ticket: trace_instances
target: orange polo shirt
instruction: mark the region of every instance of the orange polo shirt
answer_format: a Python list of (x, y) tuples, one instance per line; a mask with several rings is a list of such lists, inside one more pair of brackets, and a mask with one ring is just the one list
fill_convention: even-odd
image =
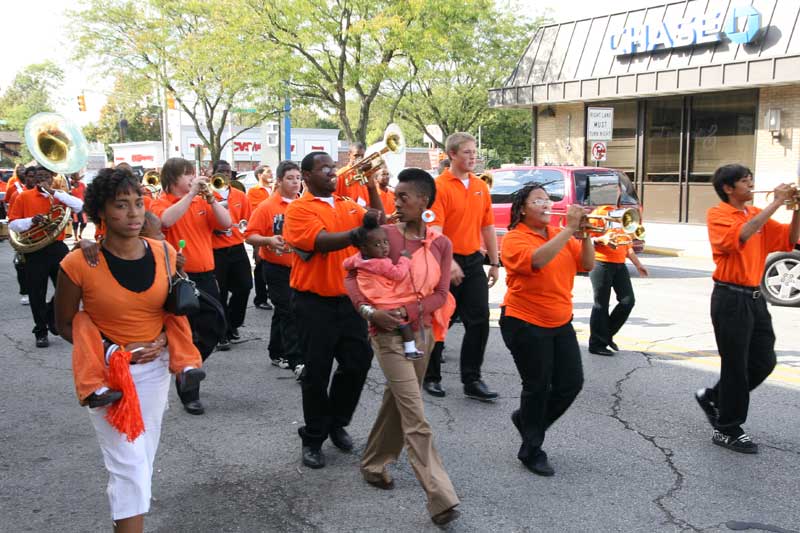
[(435, 217), (431, 225), (442, 227), (443, 234), (452, 241), (454, 254), (469, 255), (480, 250), (482, 246), (481, 228), (495, 224), (492, 208), (491, 197), (487, 185), (473, 174), (469, 173), (469, 184), (466, 188), (462, 181), (446, 169), (441, 175), (436, 178), (436, 200), (432, 207)]
[[(275, 236), (277, 230), (282, 235), (286, 209), (292, 203), (287, 201), (276, 191), (267, 201), (261, 203), (255, 210), (249, 220), (245, 236), (256, 235), (267, 237)], [(271, 248), (261, 245), (258, 249), (259, 257), (268, 262), (288, 267), (292, 266), (294, 253), (286, 252), (278, 255)]]
[[(348, 187), (346, 184), (346, 180), (343, 176), (337, 179), (336, 190), (336, 195), (347, 197), (356, 203), (365, 207), (370, 207), (370, 200), (368, 188), (364, 185), (358, 182), (354, 182)], [(360, 198), (363, 202), (363, 205), (359, 200)]]
[[(353, 201), (336, 195), (332, 196), (335, 202), (333, 206), (307, 192), (288, 206), (285, 213), (284, 237), (291, 247), (310, 252), (314, 249), (315, 241), (320, 231), (334, 233), (351, 230), (361, 225), (365, 209)], [(290, 286), (296, 290), (312, 292), (325, 297), (346, 295), (344, 280), (346, 272), (342, 264), (346, 258), (357, 252), (355, 247), (349, 246), (340, 250), (326, 253), (314, 252), (308, 261), (302, 260), (298, 254), (294, 254), (290, 279)]]
[[(625, 263), (630, 245), (621, 245), (614, 248), (601, 243), (595, 242), (595, 260), (607, 263)], [(606, 205), (593, 210), (591, 214), (601, 216), (607, 215), (612, 210), (618, 209), (616, 206)], [(625, 233), (621, 228), (613, 228), (612, 232)]]
[[(162, 230), (167, 240), (175, 249), (179, 249), (178, 242), (183, 239), (186, 245), (182, 253), (186, 258), (185, 271), (192, 273), (208, 272), (214, 270), (214, 260), (212, 242), (212, 230), (217, 229), (223, 230), (227, 229), (218, 224), (212, 208), (202, 196), (195, 196), (186, 212), (174, 225), (168, 228), (163, 226)], [(152, 212), (160, 218), (166, 209), (178, 202), (180, 198), (164, 191), (159, 198), (153, 201), (151, 208)]]
[(246, 195), (251, 207), (251, 211), (254, 211), (261, 203), (269, 198), (271, 194), (271, 191), (259, 184), (247, 190)]
[(388, 216), (395, 212), (395, 195), (393, 190), (389, 189), (385, 191), (379, 188), (378, 190), (384, 209), (385, 214)]
[(707, 224), (712, 253), (716, 268), (712, 277), (717, 281), (751, 287), (759, 286), (764, 270), (766, 256), (773, 251), (791, 251), (795, 244), (789, 242), (790, 226), (770, 219), (754, 234), (743, 245), (739, 239), (742, 227), (762, 210), (752, 206), (746, 206), (746, 212), (739, 210), (724, 201), (707, 211)]
[[(230, 235), (221, 235), (216, 232), (212, 234), (212, 244), (214, 249), (224, 248), (238, 245), (244, 243), (244, 235), (239, 229), (238, 224), (243, 220), (249, 220), (251, 213), (251, 206), (245, 194), (237, 189), (229, 187), (228, 208), (232, 222), (232, 226), (230, 229)], [(218, 201), (222, 200), (221, 196), (215, 193)]]
[[(11, 221), (18, 219), (34, 217), (36, 215), (47, 215), (51, 208), (51, 201), (46, 197), (36, 188), (30, 190), (26, 190), (18, 194), (9, 213), (8, 219)], [(62, 241), (65, 237), (65, 233), (63, 230), (56, 240)], [(52, 202), (64, 205), (54, 198)]]
[(547, 226), (547, 239), (521, 223), (505, 235), (502, 248), (501, 259), (506, 271), (507, 291), (502, 304), (505, 308), (505, 315), (516, 318), (541, 327), (552, 328), (564, 325), (571, 320), (573, 311), (572, 292), (575, 274), (579, 271), (583, 271), (581, 257), (581, 241), (571, 238), (562, 250), (546, 265), (540, 269), (533, 269), (531, 262), (534, 252), (541, 246), (563, 230), (554, 226)]
[[(9, 207), (9, 212), (15, 200), (21, 191), (27, 190), (18, 180), (14, 183), (11, 183), (11, 180), (9, 180), (9, 185), (7, 188), (5, 200)], [(17, 187), (18, 184), (21, 187)]]

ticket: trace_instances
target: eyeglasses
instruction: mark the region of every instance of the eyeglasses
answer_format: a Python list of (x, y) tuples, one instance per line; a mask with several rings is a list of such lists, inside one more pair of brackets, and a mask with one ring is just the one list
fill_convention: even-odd
[(548, 199), (537, 198), (527, 202), (530, 204), (539, 207), (548, 207), (552, 206), (554, 202)]
[(335, 171), (335, 167), (328, 166), (324, 166), (317, 170), (324, 175), (330, 174), (330, 173)]

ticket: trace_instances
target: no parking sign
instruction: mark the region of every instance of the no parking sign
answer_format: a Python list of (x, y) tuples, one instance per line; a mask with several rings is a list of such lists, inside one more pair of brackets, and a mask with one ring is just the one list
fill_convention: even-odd
[(591, 152), (592, 161), (598, 162), (602, 161), (606, 161), (607, 151), (607, 146), (605, 142), (597, 141), (592, 143)]

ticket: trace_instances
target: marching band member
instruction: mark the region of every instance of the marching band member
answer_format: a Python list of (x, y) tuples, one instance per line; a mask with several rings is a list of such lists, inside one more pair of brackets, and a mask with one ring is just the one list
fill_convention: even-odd
[[(46, 246), (36, 251), (24, 254), (25, 268), (25, 283), (29, 297), (31, 310), (35, 324), (33, 331), (38, 349), (49, 346), (48, 329), (57, 335), (52, 313), (52, 299), (49, 305), (46, 301), (48, 278), (56, 285), (60, 262), (69, 251), (63, 241), (66, 232), (62, 231)], [(35, 167), (34, 188), (22, 191), (14, 201), (9, 216), (9, 229), (18, 233), (28, 230), (44, 221), (55, 202), (70, 207), (73, 211), (80, 212), (84, 202), (66, 192), (52, 189), (53, 172), (43, 167)]]
[(259, 205), (252, 214), (245, 233), (246, 239), (258, 252), (263, 266), (262, 271), (269, 290), (269, 296), (275, 307), (272, 315), (268, 353), (273, 365), (294, 371), (296, 379), (300, 380), (303, 369), (303, 353), (300, 349), (299, 344), (296, 321), (292, 314), (290, 306), (291, 297), (290, 278), (293, 256), (282, 235), (284, 227), (284, 218), (287, 207), (298, 198), (301, 184), (300, 168), (291, 161), (282, 161), (277, 168), (277, 188), (270, 198)]
[[(87, 224), (87, 216), (84, 210), (80, 212), (72, 214), (72, 226), (75, 240), (79, 242), (82, 237), (82, 233)], [(70, 194), (83, 201), (86, 188), (86, 184), (82, 182), (80, 173), (77, 172), (70, 175)]]
[(384, 165), (378, 172), (377, 181), (379, 188), (379, 192), (384, 210), (387, 216), (394, 212), (395, 206), (395, 194), (392, 188), (389, 187), (389, 183), (391, 175), (388, 169)]
[[(436, 178), (437, 193), (436, 200), (432, 208), (434, 218), (430, 225), (450, 239), (453, 245), (454, 260), (451, 267), (451, 290), (457, 302), (456, 312), (463, 324), (465, 331), (461, 347), (460, 366), (461, 379), (466, 397), (485, 401), (494, 401), (499, 395), (489, 389), (481, 378), (481, 369), (489, 333), (489, 316), (488, 291), (497, 281), (499, 268), (497, 244), (490, 194), (487, 185), (472, 173), (476, 162), (477, 151), (475, 138), (466, 133), (455, 133), (447, 137), (445, 144), (451, 165)], [(445, 392), (441, 385), (441, 351), (444, 343), (438, 343), (431, 357), (425, 379), (424, 388), (430, 393), (437, 396), (444, 396)], [(483, 241), (486, 247), (490, 264), (488, 279), (483, 267), (484, 255), (481, 251)]]
[[(86, 196), (87, 209), (93, 220), (105, 219), (106, 232), (97, 268), (90, 267), (80, 250), (73, 251), (62, 261), (56, 294), (57, 317), (60, 334), (74, 346), (73, 355), (75, 359), (103, 357), (104, 352), (128, 351), (131, 365), (123, 363), (122, 370), (132, 381), (127, 403), (118, 394), (113, 408), (106, 405), (88, 409), (109, 475), (107, 491), (115, 531), (143, 531), (144, 515), (150, 507), (153, 464), (160, 437), (162, 417), (166, 409), (170, 378), (162, 331), (171, 323), (183, 333), (180, 337), (170, 336), (170, 350), (181, 349), (185, 363), (199, 367), (201, 363), (199, 354), (191, 342), (191, 332), (185, 317), (175, 317), (163, 312), (168, 290), (165, 249), (160, 241), (140, 238), (139, 234), (144, 218), (144, 208), (137, 180), (128, 172), (104, 168), (88, 188)], [(139, 423), (137, 432), (131, 435), (129, 425), (120, 428), (109, 409), (123, 409), (128, 417)], [(76, 390), (90, 390), (94, 385), (76, 368)], [(172, 270), (176, 265), (176, 254), (170, 246), (168, 252)], [(120, 354), (111, 355), (113, 365)]]
[[(380, 489), (389, 490), (394, 488), (394, 481), (386, 469), (389, 463), (396, 462), (405, 444), (411, 466), (427, 497), (429, 513), (433, 522), (439, 525), (447, 524), (460, 515), (455, 508), (460, 502), (433, 442), (432, 430), (425, 416), (420, 386), (434, 342), (433, 328), (445, 330), (455, 304), (449, 292), (452, 248), (448, 238), (426, 226), (421, 214), (433, 204), (436, 193), (435, 181), (423, 170), (412, 168), (401, 171), (398, 178), (396, 207), (400, 222), (372, 229), (369, 233), (386, 240), (377, 242), (379, 248), (398, 267), (406, 254), (411, 257), (407, 285), (412, 295), (412, 304), (376, 308), (369, 304), (370, 296), (363, 291), (369, 287), (361, 283), (355, 269), (351, 270), (344, 283), (354, 305), (371, 324), (370, 336), (373, 349), (387, 379), (382, 404), (371, 431), (361, 464), (362, 475), (368, 483)], [(411, 359), (397, 329), (404, 320), (413, 331), (416, 347), (424, 350), (422, 357)], [(395, 296), (398, 303), (405, 295), (402, 290), (382, 295), (389, 302)], [(382, 284), (371, 287), (367, 292), (382, 292), (379, 287), (388, 289), (391, 285)], [(366, 239), (367, 218), (361, 233)]]
[[(5, 198), (6, 210), (6, 218), (11, 211), (12, 205), (18, 194), (27, 189), (32, 189), (34, 186), (35, 171), (33, 167), (27, 168), (20, 164), (16, 166), (13, 175), (9, 180)], [(29, 306), (30, 302), (25, 280), (25, 264), (24, 257), (21, 253), (16, 252), (13, 260), (19, 289), (20, 300), (20, 304)]]
[[(648, 277), (648, 271), (639, 260), (631, 244), (621, 244), (614, 246), (604, 242), (602, 238), (595, 238), (594, 242), (595, 248), (595, 266), (589, 274), (593, 289), (594, 301), (590, 318), (589, 352), (597, 355), (614, 356), (611, 350), (618, 351), (618, 347), (613, 340), (614, 335), (619, 331), (626, 321), (635, 304), (635, 298), (628, 270), (625, 263), (627, 258), (633, 263), (641, 277)], [(619, 206), (603, 206), (594, 210), (592, 214), (603, 216)], [(609, 315), (609, 301), (612, 288), (614, 290), (618, 303)], [(611, 228), (612, 233), (625, 234), (621, 228)]]
[[(161, 219), (162, 227), (168, 241), (174, 248), (179, 249), (179, 241), (184, 240), (186, 245), (182, 252), (186, 257), (185, 269), (189, 277), (198, 288), (219, 302), (219, 292), (214, 273), (214, 256), (212, 244), (212, 230), (226, 230), (232, 225), (229, 211), (221, 205), (210, 191), (207, 178), (195, 176), (193, 162), (180, 158), (169, 158), (159, 173), (164, 193), (151, 206), (153, 213)], [(196, 339), (196, 345), (203, 360), (207, 359), (220, 339), (213, 326), (219, 319), (216, 312), (201, 305), (201, 309), (188, 318)], [(185, 393), (179, 389), (178, 394), (186, 411), (191, 414), (200, 415), (204, 413), (204, 407), (199, 398), (199, 389)]]
[[(251, 214), (251, 206), (245, 194), (236, 188), (228, 186), (222, 193), (214, 192), (217, 201), (226, 204), (232, 220), (232, 226), (227, 230), (214, 230), (212, 237), (215, 275), (219, 287), (220, 301), (225, 309), (228, 327), (227, 335), (220, 340), (218, 348), (223, 351), (231, 349), (230, 340), (238, 340), (240, 336), (238, 329), (244, 323), (250, 290), (253, 284), (250, 267), (250, 261), (244, 246), (244, 235), (239, 226), (240, 221), (247, 221)], [(230, 165), (225, 161), (220, 160), (214, 165), (213, 174), (231, 175)]]
[[(251, 205), (251, 211), (254, 213), (258, 206), (270, 197), (273, 192), (273, 184), (272, 169), (267, 165), (260, 165), (254, 171), (254, 175), (258, 181), (258, 185), (250, 188), (247, 192), (247, 197)], [(273, 308), (268, 299), (268, 289), (264, 272), (265, 267), (259, 250), (255, 245), (253, 249), (254, 269), (253, 274), (255, 293), (253, 303), (256, 308), (268, 310), (272, 310)]]
[(722, 202), (709, 209), (707, 215), (709, 238), (716, 267), (712, 277), (714, 281), (710, 310), (721, 364), (720, 378), (713, 388), (700, 389), (694, 396), (714, 429), (712, 440), (714, 444), (742, 453), (757, 453), (759, 447), (741, 427), (747, 419), (750, 393), (768, 377), (776, 364), (775, 339), (771, 317), (759, 289), (766, 257), (771, 252), (792, 250), (800, 235), (800, 211), (793, 211), (791, 224), (781, 224), (769, 218), (786, 202), (796, 198), (796, 190), (784, 183), (775, 188), (773, 199), (763, 210), (749, 205), (753, 198), (753, 175), (748, 168), (735, 163), (719, 167), (712, 177), (712, 183)]
[[(292, 311), (297, 325), (301, 349), (306, 358), (302, 386), (303, 407), (305, 423), (298, 431), (302, 441), (302, 463), (311, 468), (322, 468), (326, 464), (320, 445), (330, 436), (334, 445), (345, 451), (353, 450), (353, 441), (344, 427), (349, 424), (356, 407), (371, 364), (372, 352), (368, 341), (366, 323), (353, 307), (345, 292), (343, 260), (357, 251), (352, 247), (351, 231), (361, 225), (366, 210), (353, 201), (334, 194), (336, 187), (336, 168), (333, 159), (326, 152), (310, 152), (302, 161), (301, 170), (306, 187), (303, 195), (288, 206), (285, 215), (284, 239), (295, 250), (289, 283), (294, 291)], [(374, 179), (369, 177), (368, 186), (372, 206), (380, 212), (369, 215), (380, 216), (382, 206)], [(334, 356), (339, 367), (330, 379)]]
[[(371, 206), (369, 190), (366, 186), (355, 180), (348, 186), (345, 179), (338, 179), (336, 186), (336, 194), (342, 196), (347, 197), (354, 201), (363, 207)], [(352, 165), (356, 162), (364, 158), (366, 148), (364, 144), (360, 142), (354, 142), (350, 144), (348, 155), (348, 166)]]
[(587, 237), (580, 242), (572, 236), (580, 227), (585, 212), (576, 204), (568, 208), (565, 229), (549, 225), (550, 215), (545, 212), (552, 204), (541, 184), (523, 186), (512, 202), (510, 228), (503, 241), (502, 260), (506, 270), (507, 291), (501, 309), (500, 327), (503, 339), (513, 357), (522, 381), (520, 408), (512, 413), (512, 420), (523, 440), (517, 457), (530, 471), (543, 476), (552, 476), (554, 472), (542, 447), (546, 431), (570, 406), (582, 388), (583, 378), (580, 349), (572, 323), (572, 291), (576, 272), (591, 270), (594, 264), (594, 251), (592, 240)]

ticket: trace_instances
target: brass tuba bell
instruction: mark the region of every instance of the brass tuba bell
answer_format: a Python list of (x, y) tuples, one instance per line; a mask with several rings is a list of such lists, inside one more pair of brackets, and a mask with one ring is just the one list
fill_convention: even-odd
[(155, 196), (159, 194), (162, 189), (160, 179), (160, 173), (156, 170), (148, 170), (144, 175), (142, 179), (142, 183), (144, 188), (151, 196)]

